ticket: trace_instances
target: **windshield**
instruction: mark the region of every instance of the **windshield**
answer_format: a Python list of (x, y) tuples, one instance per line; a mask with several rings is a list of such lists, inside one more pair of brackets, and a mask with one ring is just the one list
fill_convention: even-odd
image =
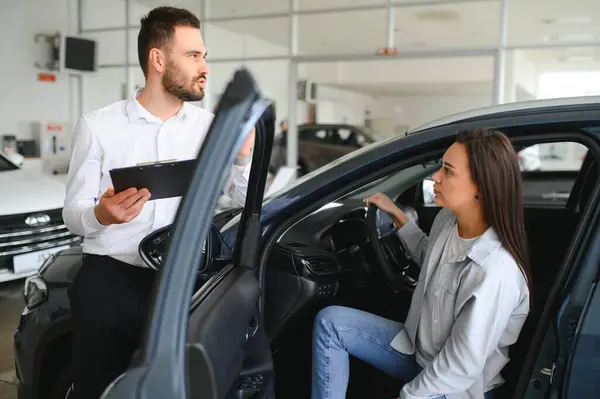
[(293, 181), (289, 184), (277, 191), (266, 197), (265, 200), (284, 194), (304, 182), (326, 171), (331, 169), (348, 160), (356, 157), (377, 147), (383, 146), (389, 142), (397, 139), (397, 137), (392, 137), (388, 139), (381, 140), (368, 144), (361, 148), (351, 152), (333, 161), (328, 163), (317, 169)]
[(8, 171), (18, 169), (18, 167), (11, 162), (7, 160), (3, 154), (0, 154), (0, 172)]

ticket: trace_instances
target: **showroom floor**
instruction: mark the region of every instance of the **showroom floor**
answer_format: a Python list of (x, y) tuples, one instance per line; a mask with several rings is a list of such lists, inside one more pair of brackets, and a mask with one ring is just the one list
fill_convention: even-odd
[(13, 334), (18, 324), (20, 314), (24, 305), (22, 294), (22, 289), (24, 280), (13, 281), (15, 282), (0, 283), (0, 399), (16, 399), (16, 379), (14, 371), (13, 350)]

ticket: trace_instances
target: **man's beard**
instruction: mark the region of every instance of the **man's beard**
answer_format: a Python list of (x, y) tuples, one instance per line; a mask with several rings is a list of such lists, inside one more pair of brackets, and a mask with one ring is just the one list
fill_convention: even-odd
[(172, 96), (182, 101), (190, 101), (188, 102), (200, 101), (203, 99), (205, 94), (202, 88), (198, 91), (195, 90), (194, 85), (198, 83), (201, 78), (207, 79), (204, 75), (196, 76), (189, 84), (187, 80), (179, 70), (171, 64), (167, 66), (165, 73), (162, 79), (162, 84), (166, 92)]

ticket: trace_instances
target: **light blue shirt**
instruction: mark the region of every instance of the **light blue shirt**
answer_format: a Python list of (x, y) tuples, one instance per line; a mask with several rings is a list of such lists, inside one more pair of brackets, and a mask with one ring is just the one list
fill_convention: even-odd
[(501, 385), (504, 381), (500, 373), (509, 360), (508, 347), (516, 342), (529, 312), (529, 291), (526, 280), (518, 264), (501, 243), (493, 228), (489, 228), (453, 266), (460, 268), (460, 272), (448, 274), (442, 283), (444, 287), (443, 295), (434, 296), (430, 304), (432, 311), (423, 313), (423, 305), (427, 287), (434, 273), (441, 265), (440, 261), (446, 241), (456, 226), (456, 217), (450, 210), (442, 209), (435, 219), (429, 237), (411, 220), (398, 230), (398, 235), (415, 261), (421, 265), (419, 280), (413, 296), (410, 309), (402, 331), (395, 337), (391, 344), (399, 352), (411, 355), (416, 353), (416, 339), (418, 329), (425, 328), (432, 333), (431, 353), (419, 354), (419, 358), (432, 358), (417, 377), (402, 388), (399, 396), (403, 399), (415, 399), (436, 397), (445, 395), (447, 399), (481, 399), (487, 391)]

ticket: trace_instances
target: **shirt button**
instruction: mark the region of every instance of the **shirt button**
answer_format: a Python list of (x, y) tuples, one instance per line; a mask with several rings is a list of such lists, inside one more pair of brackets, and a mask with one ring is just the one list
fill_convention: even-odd
[(437, 346), (434, 348), (439, 351), (441, 349), (439, 348), (441, 347)]
[(434, 324), (438, 324), (438, 320), (433, 320)]
[(436, 291), (434, 295), (437, 297), (439, 295), (439, 291), (437, 291), (437, 293)]

